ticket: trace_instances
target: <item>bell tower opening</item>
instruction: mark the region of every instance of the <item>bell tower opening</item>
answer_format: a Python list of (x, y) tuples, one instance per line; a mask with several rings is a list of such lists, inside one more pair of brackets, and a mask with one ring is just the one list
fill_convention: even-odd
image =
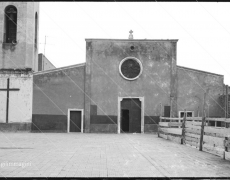
[(4, 12), (5, 14), (5, 25), (4, 42), (7, 43), (16, 43), (17, 31), (17, 8), (14, 6), (11, 5), (6, 7)]

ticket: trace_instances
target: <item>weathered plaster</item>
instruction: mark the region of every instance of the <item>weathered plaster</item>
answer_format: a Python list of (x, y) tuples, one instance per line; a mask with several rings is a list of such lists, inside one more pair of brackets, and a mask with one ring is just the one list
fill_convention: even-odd
[(219, 95), (222, 94), (223, 90), (223, 77), (224, 76), (211, 73), (199, 71), (187, 68), (181, 67), (179, 66), (177, 70), (178, 70), (178, 111), (182, 111), (185, 109), (189, 111), (194, 111), (196, 117), (199, 113), (199, 116), (202, 116), (203, 108), (204, 93), (206, 92), (207, 93), (206, 104), (206, 115), (212, 117), (224, 117), (223, 110), (221, 104), (219, 100)]
[[(118, 110), (117, 97), (145, 97), (145, 109), (144, 116), (160, 116), (160, 102), (164, 105), (170, 105), (170, 95), (172, 92), (176, 94), (178, 89), (171, 90), (171, 88), (177, 88), (177, 86), (171, 84), (175, 82), (176, 76), (176, 67), (171, 71), (172, 66), (176, 66), (176, 57), (172, 51), (175, 51), (174, 44), (170, 41), (142, 41), (108, 40), (86, 40), (87, 46), (87, 53), (86, 66), (91, 71), (87, 71), (89, 80), (85, 83), (91, 87), (91, 105), (97, 105), (97, 115), (109, 116), (118, 114)], [(127, 57), (134, 57), (140, 60), (143, 66), (143, 72), (138, 79), (131, 81), (124, 79), (119, 72), (119, 67), (120, 61)], [(131, 44), (135, 47), (135, 51), (130, 51)], [(171, 74), (173, 74), (173, 79), (171, 78)], [(174, 55), (174, 59), (170, 56)], [(85, 115), (87, 116), (87, 110)]]
[(92, 43), (86, 43), (86, 58), (85, 75), (85, 90), (84, 99), (85, 117), (85, 132), (88, 133), (90, 132), (90, 115), (91, 97), (91, 71), (92, 53), (93, 49), (92, 48)]
[(39, 54), (38, 55), (38, 71), (44, 71), (53, 69), (57, 68), (41, 53)]
[[(35, 28), (35, 12), (38, 12), (38, 20), (39, 18), (39, 2), (1, 2), (0, 7), (1, 11), (0, 12), (0, 42), (1, 46), (0, 51), (0, 69), (5, 68), (32, 68), (34, 71), (37, 67), (36, 66), (37, 61), (38, 47), (36, 49), (34, 44)], [(8, 5), (14, 5), (17, 9), (18, 14), (17, 19), (17, 44), (13, 45), (10, 43), (4, 43), (4, 24), (5, 20), (4, 11)], [(39, 22), (38, 24), (38, 35), (39, 33)], [(38, 42), (37, 44), (39, 44), (39, 40)]]
[(34, 90), (33, 103), (33, 114), (50, 114), (63, 115), (67, 115), (68, 110), (69, 108), (84, 109), (84, 78), (85, 66), (81, 66), (79, 67), (75, 67), (67, 69), (62, 69), (46, 72), (35, 73), (33, 79), (34, 77), (33, 92)]
[[(84, 109), (84, 92), (85, 70), (85, 65), (80, 66), (76, 65), (71, 67), (65, 67), (46, 71), (38, 72), (34, 74), (33, 94), (33, 118), (32, 131), (50, 131), (67, 132), (68, 123), (68, 109)], [(82, 125), (86, 125), (83, 122)]]
[[(7, 85), (7, 78), (10, 78), (10, 88), (18, 88), (21, 90), (17, 91), (10, 91), (9, 94), (9, 115), (8, 119), (9, 123), (18, 122), (32, 122), (32, 84), (33, 80), (32, 78), (32, 74), (31, 72), (28, 74), (15, 74), (11, 73), (11, 75), (7, 74), (0, 74), (0, 89), (6, 89)], [(7, 95), (6, 91), (0, 91), (0, 122), (5, 123), (6, 121), (6, 101)]]

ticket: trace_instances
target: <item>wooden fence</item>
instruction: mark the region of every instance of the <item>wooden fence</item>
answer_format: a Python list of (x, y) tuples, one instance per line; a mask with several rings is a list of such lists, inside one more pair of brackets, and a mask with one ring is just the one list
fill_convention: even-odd
[(200, 141), (201, 127), (201, 122), (187, 121), (185, 121), (185, 128), (183, 138), (183, 144), (188, 144), (197, 148), (199, 148)]
[[(176, 142), (181, 143), (182, 128), (179, 128), (183, 125), (182, 124), (178, 119), (178, 122), (159, 122), (158, 132), (158, 136), (164, 138), (164, 139), (168, 139)], [(165, 120), (167, 120), (166, 118)]]
[(214, 118), (196, 117), (172, 118), (160, 117), (158, 132), (158, 136), (178, 143), (183, 144), (189, 145), (198, 149), (201, 151), (204, 151), (215, 154), (222, 157), (222, 158), (230, 160), (230, 128), (208, 126), (210, 121), (219, 121), (229, 123), (230, 119), (222, 118)]
[(230, 128), (224, 128), (208, 127), (204, 127), (203, 144), (203, 150), (217, 155), (222, 157), (225, 159), (229, 159), (230, 161), (230, 154), (229, 150), (230, 138), (229, 140), (230, 134)]

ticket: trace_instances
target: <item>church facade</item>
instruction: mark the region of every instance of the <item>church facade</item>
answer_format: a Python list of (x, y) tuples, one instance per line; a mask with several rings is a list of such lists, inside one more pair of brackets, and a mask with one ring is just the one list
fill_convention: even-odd
[[(180, 117), (185, 108), (190, 114), (190, 116), (202, 116), (204, 99), (204, 93), (207, 93), (206, 104), (206, 111), (209, 117), (224, 117), (224, 108), (220, 106), (219, 100), (219, 96), (224, 93), (225, 87), (223, 82), (224, 77), (220, 75), (179, 66), (177, 64), (177, 47), (178, 39), (167, 40), (133, 39), (131, 31), (129, 39), (86, 39), (86, 62), (81, 64), (58, 68), (53, 67), (47, 70), (38, 71), (39, 67), (37, 57), (37, 46), (32, 45), (30, 49), (25, 51), (26, 57), (18, 57), (17, 55), (18, 51), (4, 48), (8, 44), (2, 40), (2, 55), (0, 61), (1, 65), (0, 90), (1, 97), (0, 112), (1, 116), (0, 121), (2, 127), (11, 123), (13, 127), (15, 123), (26, 124), (24, 128), (36, 132), (71, 132), (94, 133), (102, 132), (111, 133), (121, 133), (125, 132), (136, 133), (156, 132), (160, 116)], [(10, 102), (18, 102), (19, 107), (26, 107), (21, 111), (29, 115), (27, 116), (18, 118), (18, 113), (11, 107), (6, 111), (7, 103), (6, 99)], [(33, 16), (29, 16), (33, 22), (31, 26), (33, 32), (29, 37), (37, 37), (38, 23), (36, 26), (36, 12), (39, 16), (39, 10), (32, 12)], [(3, 53), (8, 53), (10, 58), (18, 64), (17, 68), (4, 59)], [(21, 41), (17, 41), (17, 44), (11, 42), (9, 46), (14, 46), (15, 49), (20, 48)], [(24, 9), (28, 8), (30, 3), (16, 3), (18, 13), (21, 5), (27, 4)], [(1, 9), (5, 9), (8, 4), (1, 2)], [(2, 23), (0, 31), (3, 35), (4, 23)], [(25, 39), (25, 43), (30, 47), (30, 42)], [(28, 82), (28, 87), (20, 82)], [(9, 114), (7, 122), (5, 111)], [(35, 3), (31, 3), (36, 7), (40, 7)], [(20, 32), (18, 31), (16, 36), (20, 37)], [(1, 15), (1, 22), (5, 21), (2, 20), (3, 14)], [(16, 96), (22, 98), (17, 100)], [(17, 23), (20, 21), (19, 15)], [(21, 68), (20, 74), (18, 68)], [(15, 55), (18, 59), (14, 59)], [(7, 98), (9, 94), (11, 98)], [(27, 55), (28, 52), (31, 56)]]
[[(207, 111), (210, 117), (222, 117), (224, 112), (219, 106), (218, 101), (219, 94), (222, 94), (224, 89), (223, 76), (215, 74), (177, 66), (177, 44), (178, 40), (146, 40), (124, 39), (86, 39), (86, 63), (47, 71), (34, 73), (34, 97), (33, 122), (37, 127), (33, 126), (33, 130), (38, 130), (38, 128), (44, 131), (50, 131), (54, 130), (66, 132), (110, 132), (114, 133), (129, 132), (133, 133), (156, 132), (160, 115), (165, 116), (178, 117), (180, 112), (185, 109), (190, 112), (194, 116), (202, 115), (203, 100), (205, 92), (209, 94), (207, 98), (208, 107)], [(70, 120), (74, 120), (73, 124)]]

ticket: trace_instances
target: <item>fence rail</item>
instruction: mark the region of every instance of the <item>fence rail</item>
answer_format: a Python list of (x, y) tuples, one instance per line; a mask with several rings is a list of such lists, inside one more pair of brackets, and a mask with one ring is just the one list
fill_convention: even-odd
[(199, 122), (191, 121), (186, 121), (188, 119), (185, 119), (185, 128), (184, 126), (185, 130), (184, 143), (187, 144), (192, 145), (190, 146), (195, 146), (197, 149), (200, 145), (200, 140), (201, 124), (203, 123)]
[[(178, 122), (159, 122), (158, 132), (158, 136), (163, 138), (166, 139), (171, 140), (175, 142), (181, 143), (181, 139), (182, 129), (178, 127), (182, 126), (182, 123)], [(176, 120), (175, 118), (172, 119)], [(177, 127), (176, 129), (175, 126), (177, 126)]]
[(203, 150), (208, 152), (213, 153), (222, 157), (225, 159), (230, 159), (230, 154), (228, 146), (228, 137), (230, 137), (230, 128), (220, 128), (208, 127), (204, 127), (203, 145)]
[[(214, 121), (223, 122), (230, 123), (230, 118), (214, 118), (206, 117), (206, 121)], [(162, 122), (167, 121), (173, 122), (171, 121), (181, 121), (185, 118), (176, 118), (164, 117), (160, 117), (160, 121)], [(202, 117), (186, 117), (186, 120), (189, 121), (202, 121)]]

